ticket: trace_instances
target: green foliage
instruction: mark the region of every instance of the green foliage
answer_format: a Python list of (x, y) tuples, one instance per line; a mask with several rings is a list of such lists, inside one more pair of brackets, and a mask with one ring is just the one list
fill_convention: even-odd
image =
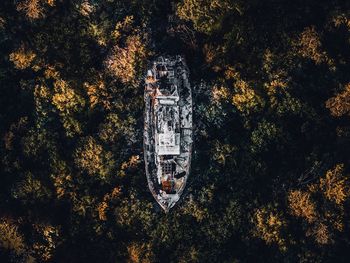
[[(349, 103), (350, 85), (349, 70), (350, 6), (346, 1), (218, 0), (184, 0), (180, 1), (148, 0), (117, 1), (113, 0), (19, 0), (0, 2), (0, 180), (0, 262), (318, 262), (342, 262), (349, 257), (349, 166), (350, 146)], [(194, 146), (190, 176), (185, 190), (178, 204), (167, 215), (160, 211), (148, 189), (144, 169), (142, 148), (143, 110), (143, 78), (149, 63), (157, 54), (182, 54), (189, 67), (193, 98), (194, 122)]]
[(222, 0), (216, 0), (212, 1), (204, 0), (184, 0), (179, 4), (177, 8), (177, 12), (180, 18), (193, 22), (195, 29), (202, 32), (206, 33), (210, 33), (221, 28), (224, 19), (227, 15), (238, 14), (242, 14), (242, 3), (238, 1)]
[(279, 131), (275, 124), (273, 123), (268, 122), (265, 120), (257, 124), (257, 129), (254, 129), (251, 135), (251, 139), (252, 145), (251, 143), (251, 148), (253, 152), (259, 152), (266, 149), (269, 145), (270, 144), (279, 137)]
[(72, 88), (68, 84), (65, 80), (58, 80), (54, 82), (54, 90), (55, 92), (52, 98), (52, 103), (57, 109), (62, 119), (63, 126), (65, 129), (68, 136), (72, 136), (76, 134), (81, 134), (82, 132), (81, 124), (74, 118), (74, 114), (82, 110), (85, 104), (85, 100)]
[(13, 198), (21, 200), (24, 204), (28, 203), (32, 204), (46, 202), (50, 198), (51, 194), (50, 190), (46, 187), (38, 180), (31, 174), (29, 174), (31, 173), (27, 174), (23, 180), (19, 182), (13, 190)]
[(25, 248), (25, 244), (22, 235), (19, 233), (18, 228), (14, 223), (7, 219), (3, 218), (1, 218), (0, 225), (0, 247), (3, 249), (9, 250), (13, 250), (16, 254), (20, 254), (24, 252)]
[(89, 136), (90, 137), (83, 138), (79, 143), (79, 145), (75, 151), (74, 156), (74, 160), (77, 167), (81, 169), (91, 176), (96, 176), (101, 179), (104, 180), (111, 176), (111, 172), (113, 168), (114, 164), (113, 157), (112, 153), (103, 149), (103, 148), (93, 137)]
[(338, 232), (342, 232), (345, 226), (344, 223), (345, 218), (344, 209), (344, 202), (349, 199), (348, 189), (349, 185), (349, 180), (348, 176), (344, 175), (343, 164), (337, 164), (334, 168), (327, 171), (325, 173), (319, 180), (320, 181), (308, 185), (307, 190), (292, 190), (289, 192), (288, 199), (289, 208), (292, 215), (303, 219), (307, 223), (302, 225), (301, 227), (307, 237), (311, 237), (317, 245), (322, 245), (335, 244), (335, 238)]

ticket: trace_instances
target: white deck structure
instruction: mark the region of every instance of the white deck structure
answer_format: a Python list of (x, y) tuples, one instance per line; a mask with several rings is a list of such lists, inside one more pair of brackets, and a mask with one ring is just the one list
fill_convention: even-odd
[(184, 189), (189, 172), (192, 148), (192, 99), (190, 86), (188, 80), (188, 71), (182, 57), (178, 56), (174, 58), (166, 58), (160, 57), (154, 62), (152, 68), (148, 70), (145, 82), (145, 112), (144, 145), (146, 171), (149, 187), (154, 197), (164, 210), (167, 211), (175, 205)]

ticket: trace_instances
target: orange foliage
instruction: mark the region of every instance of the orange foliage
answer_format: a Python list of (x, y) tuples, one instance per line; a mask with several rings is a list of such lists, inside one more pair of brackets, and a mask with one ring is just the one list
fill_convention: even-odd
[(340, 117), (344, 115), (349, 115), (350, 113), (350, 83), (345, 86), (345, 87), (344, 91), (331, 98), (326, 101), (326, 107), (330, 110), (332, 115), (336, 117)]
[(343, 175), (344, 164), (339, 164), (334, 167), (334, 169), (327, 171), (325, 178), (321, 178), (320, 181), (320, 186), (323, 191), (323, 192), (327, 199), (334, 202), (338, 205), (342, 205), (349, 196), (349, 191), (348, 182), (347, 180)]
[(289, 207), (291, 211), (292, 214), (298, 217), (301, 217), (305, 219), (310, 223), (316, 220), (317, 216), (316, 208), (315, 204), (311, 198), (311, 197), (310, 193), (301, 191), (299, 190), (293, 190), (295, 191), (290, 191), (288, 197)]
[(17, 69), (25, 69), (29, 67), (36, 56), (36, 54), (30, 50), (26, 49), (23, 44), (21, 47), (12, 53), (11, 53), (9, 57), (10, 61), (12, 61)]
[(273, 209), (272, 210), (267, 208), (256, 209), (254, 216), (255, 230), (254, 234), (258, 237), (262, 239), (268, 244), (274, 244), (278, 245), (281, 250), (286, 250), (286, 240), (282, 236), (282, 231), (286, 226), (286, 222), (278, 212)]
[(44, 12), (41, 1), (39, 0), (22, 0), (17, 6), (17, 10), (19, 11), (23, 11), (28, 19), (32, 20), (40, 18), (44, 16)]
[(312, 60), (317, 64), (321, 64), (323, 62), (327, 59), (326, 53), (321, 51), (321, 42), (320, 37), (314, 26), (310, 27), (308, 27), (302, 32), (300, 36), (298, 45), (300, 46), (299, 52), (302, 57), (308, 58)]

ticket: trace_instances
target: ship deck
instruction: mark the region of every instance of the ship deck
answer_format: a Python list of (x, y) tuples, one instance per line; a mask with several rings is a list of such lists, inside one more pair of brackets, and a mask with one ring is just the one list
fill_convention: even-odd
[(153, 63), (152, 67), (147, 73), (144, 97), (145, 102), (144, 131), (144, 146), (146, 173), (149, 187), (154, 197), (163, 209), (167, 212), (178, 201), (185, 187), (190, 170), (190, 166), (192, 149), (192, 98), (190, 85), (188, 79), (188, 71), (186, 66), (181, 57), (177, 56), (175, 59), (165, 58), (161, 57)]

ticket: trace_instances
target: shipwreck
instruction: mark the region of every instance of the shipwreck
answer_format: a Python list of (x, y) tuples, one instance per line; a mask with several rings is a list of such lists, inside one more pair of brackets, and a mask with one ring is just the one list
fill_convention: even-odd
[(189, 81), (189, 72), (184, 59), (180, 56), (174, 57), (160, 57), (155, 60), (148, 70), (145, 80), (144, 101), (145, 101), (144, 124), (144, 149), (145, 167), (147, 179), (150, 191), (160, 206), (167, 212), (176, 204), (184, 190), (190, 170), (192, 147), (192, 98), (191, 89)]

